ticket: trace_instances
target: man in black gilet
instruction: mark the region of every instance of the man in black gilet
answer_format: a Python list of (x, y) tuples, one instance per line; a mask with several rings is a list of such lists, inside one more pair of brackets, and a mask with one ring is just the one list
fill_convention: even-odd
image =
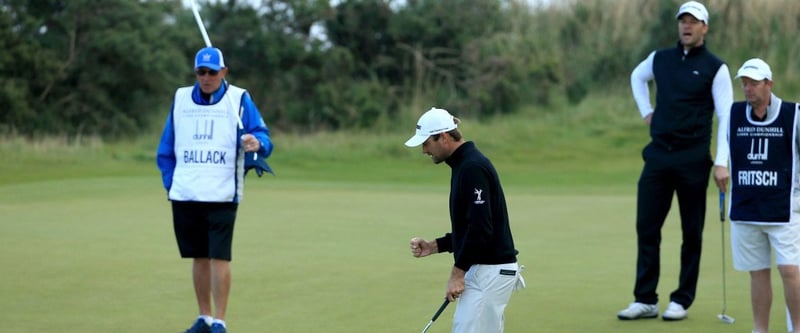
[[(722, 61), (706, 49), (705, 36), (708, 31), (708, 10), (695, 0), (683, 4), (677, 12), (679, 39), (678, 46), (654, 51), (635, 68), (631, 76), (632, 92), (641, 115), (650, 128), (651, 142), (643, 149), (644, 166), (638, 182), (636, 225), (638, 251), (634, 294), (636, 300), (616, 315), (622, 320), (659, 317), (658, 296), (656, 290), (659, 283), (661, 230), (672, 204), (673, 196), (677, 194), (682, 230), (681, 263), (678, 287), (669, 295), (670, 302), (661, 317), (665, 320), (681, 320), (687, 317), (687, 310), (694, 301), (698, 281), (709, 175), (712, 164), (710, 150), (713, 116), (716, 112), (720, 124), (726, 124), (733, 94), (728, 68)], [(728, 178), (727, 164), (728, 156), (727, 141), (718, 138), (717, 151), (714, 174), (718, 186), (723, 186), (723, 180)], [(649, 80), (655, 80), (657, 89), (655, 109), (651, 106), (648, 85)]]

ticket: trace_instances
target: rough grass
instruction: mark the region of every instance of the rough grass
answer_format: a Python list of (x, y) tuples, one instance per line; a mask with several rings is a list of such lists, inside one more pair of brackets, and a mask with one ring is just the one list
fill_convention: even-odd
[[(640, 168), (639, 151), (646, 141), (646, 130), (629, 98), (598, 95), (579, 105), (556, 107), (557, 112), (544, 109), (526, 109), (515, 116), (481, 120), (464, 118), (461, 129), (468, 140), (474, 140), (481, 150), (495, 162), (508, 186), (530, 186), (539, 184), (615, 186), (621, 183), (629, 184)], [(270, 161), (279, 178), (352, 182), (379, 182), (423, 184), (441, 179), (447, 170), (430, 166), (430, 160), (421, 154), (420, 148), (409, 149), (402, 144), (413, 132), (413, 121), (408, 124), (397, 124), (393, 131), (327, 132), (308, 134), (272, 133), (276, 147)], [(127, 176), (157, 175), (154, 156), (159, 134), (147, 134), (133, 141), (105, 143), (97, 139), (72, 140), (64, 138), (30, 140), (14, 137), (0, 139), (0, 153), (14, 163), (0, 163), (0, 184), (14, 184), (46, 180)]]

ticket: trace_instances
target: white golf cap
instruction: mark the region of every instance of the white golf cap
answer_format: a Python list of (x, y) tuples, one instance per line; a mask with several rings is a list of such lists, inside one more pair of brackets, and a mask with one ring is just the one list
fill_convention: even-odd
[(416, 131), (415, 135), (408, 139), (405, 143), (406, 146), (411, 147), (415, 147), (422, 144), (432, 135), (438, 134), (450, 131), (457, 128), (457, 125), (452, 115), (446, 110), (433, 107), (423, 114), (419, 119), (416, 126)]
[(754, 59), (747, 60), (738, 71), (735, 78), (737, 79), (741, 77), (747, 77), (757, 81), (765, 80), (772, 80), (772, 74), (771, 70), (769, 66), (766, 62), (761, 59), (757, 58), (752, 58)]
[(679, 8), (678, 12), (675, 17), (677, 20), (682, 15), (687, 13), (693, 16), (697, 19), (704, 22), (704, 23), (708, 24), (709, 13), (704, 5), (696, 1), (690, 1), (685, 3)]

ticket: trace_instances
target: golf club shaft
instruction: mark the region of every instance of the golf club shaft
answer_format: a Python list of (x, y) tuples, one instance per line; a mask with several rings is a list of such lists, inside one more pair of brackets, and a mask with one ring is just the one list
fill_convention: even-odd
[(433, 316), (429, 322), (421, 332), (422, 333), (426, 333), (427, 331), (435, 321), (445, 309), (450, 302), (446, 297), (443, 303), (436, 312)]
[(433, 323), (433, 321), (429, 321), (429, 322), (421, 332), (422, 333), (426, 333)]
[(195, 19), (196, 22), (204, 40), (206, 47), (211, 47), (212, 45), (207, 33), (205, 26), (199, 13), (198, 6), (197, 8), (196, 0), (192, 0), (192, 9)]
[(727, 306), (726, 285), (725, 262), (725, 230), (724, 225), (726, 212), (725, 205), (725, 191), (720, 191), (719, 196), (719, 200), (721, 235), (721, 254), (722, 262), (721, 262), (723, 301), (722, 313), (717, 316), (722, 321), (729, 324), (733, 324), (735, 321), (735, 319), (725, 314)]
[[(206, 29), (202, 19), (200, 15), (196, 0), (192, 0), (191, 5), (193, 14), (196, 22), (200, 31), (206, 47), (211, 47), (212, 45)], [(243, 124), (241, 118), (243, 110), (242, 111), (243, 106), (240, 106), (239, 114), (237, 116), (238, 125), (239, 129), (243, 129)], [(254, 156), (254, 160), (257, 159), (257, 152)]]
[(723, 298), (723, 303), (722, 314), (724, 318), (725, 312), (727, 303), (726, 290), (725, 258), (725, 233), (724, 229), (725, 213), (725, 191), (720, 191), (719, 198), (720, 213), (721, 231), (721, 244), (722, 262), (721, 262)]
[(448, 299), (445, 298), (444, 302), (442, 304), (434, 315), (431, 320), (432, 322), (436, 320), (445, 309), (449, 303), (450, 303)]

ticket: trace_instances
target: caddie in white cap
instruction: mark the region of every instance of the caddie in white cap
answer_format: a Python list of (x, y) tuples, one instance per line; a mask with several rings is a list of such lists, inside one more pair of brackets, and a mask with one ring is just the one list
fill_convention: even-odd
[(797, 148), (800, 144), (796, 103), (782, 100), (772, 92), (773, 75), (769, 65), (761, 59), (755, 58), (746, 61), (738, 70), (736, 78), (741, 80), (742, 88), (746, 101), (734, 102), (731, 108), (728, 134), (730, 150), (731, 192), (730, 208), (732, 257), (735, 270), (749, 272), (750, 277), (753, 332), (768, 332), (772, 300), (771, 269), (774, 260), (782, 280), (787, 310), (787, 325), (790, 332), (800, 332), (800, 267), (800, 241), (800, 207), (795, 199), (800, 193), (798, 183), (800, 164)]
[(772, 72), (769, 65), (761, 59), (757, 58), (753, 58), (746, 61), (737, 72), (736, 79), (740, 78), (745, 77), (758, 81), (765, 80), (772, 81)]
[(511, 232), (505, 198), (497, 172), (492, 164), (471, 141), (464, 141), (457, 127), (459, 120), (443, 109), (431, 108), (418, 119), (415, 134), (404, 143), (410, 147), (422, 146), (422, 152), (430, 156), (434, 163), (446, 162), (452, 169), (450, 202), (451, 232), (433, 240), (426, 240), (416, 236), (410, 240), (410, 247), (413, 257), (423, 257), (440, 252), (453, 252), (454, 262), (444, 296), (451, 302), (458, 300), (453, 321), (453, 333), (469, 332), (494, 333), (503, 332), (504, 312), (513, 291), (525, 287)]

